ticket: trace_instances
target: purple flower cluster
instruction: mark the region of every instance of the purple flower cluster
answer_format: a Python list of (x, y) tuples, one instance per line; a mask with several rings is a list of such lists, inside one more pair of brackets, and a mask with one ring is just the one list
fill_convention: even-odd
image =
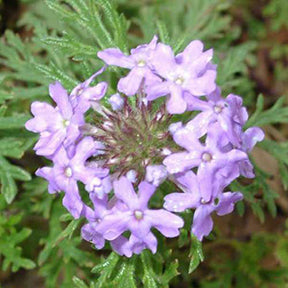
[[(215, 211), (217, 215), (224, 215), (232, 212), (235, 204), (243, 198), (240, 192), (225, 191), (229, 184), (241, 175), (250, 178), (254, 177), (253, 168), (248, 156), (256, 143), (263, 140), (264, 134), (260, 128), (254, 127), (244, 130), (248, 115), (240, 97), (232, 94), (223, 99), (220, 88), (216, 84), (216, 66), (211, 63), (213, 53), (212, 49), (204, 51), (202, 42), (197, 40), (190, 43), (181, 54), (175, 55), (171, 47), (159, 42), (156, 35), (149, 44), (141, 45), (131, 51), (131, 55), (127, 56), (115, 47), (98, 52), (98, 57), (108, 65), (117, 66), (131, 70), (128, 75), (118, 81), (118, 91), (109, 98), (105, 96), (108, 84), (104, 82), (98, 82), (95, 86), (91, 85), (106, 68), (101, 69), (84, 82), (75, 87), (69, 95), (59, 82), (50, 85), (49, 94), (56, 104), (56, 108), (45, 102), (32, 102), (31, 111), (34, 117), (26, 123), (26, 128), (35, 133), (40, 133), (40, 137), (34, 148), (38, 155), (44, 156), (53, 162), (53, 166), (40, 168), (36, 171), (37, 175), (47, 180), (49, 193), (64, 192), (63, 205), (75, 218), (84, 217), (88, 220), (82, 228), (82, 237), (94, 244), (97, 249), (102, 249), (107, 239), (115, 251), (130, 258), (133, 253), (138, 254), (144, 249), (149, 249), (155, 254), (157, 250), (157, 239), (153, 231), (157, 230), (167, 238), (178, 236), (184, 223), (181, 217), (175, 214), (190, 209), (194, 210), (191, 231), (200, 241), (212, 231), (213, 225), (211, 214)], [(177, 192), (168, 194), (164, 198), (164, 207), (157, 206), (157, 201), (150, 201), (157, 189), (165, 181), (171, 181), (178, 187)], [(197, 115), (184, 122), (173, 122), (173, 114), (192, 115)], [(161, 105), (157, 98), (166, 97), (166, 104)], [(84, 201), (81, 193), (87, 193), (90, 201)], [(107, 101), (100, 101), (105, 97)]]

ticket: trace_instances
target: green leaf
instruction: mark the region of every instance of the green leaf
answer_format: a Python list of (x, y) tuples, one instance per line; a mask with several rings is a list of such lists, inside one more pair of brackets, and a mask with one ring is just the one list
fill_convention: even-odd
[(31, 138), (31, 139), (11, 137), (5, 137), (7, 138), (0, 139), (0, 155), (20, 159), (23, 155), (26, 150), (32, 146), (35, 141), (35, 139)]
[(80, 288), (89, 288), (85, 283), (84, 281), (75, 276), (74, 275), (73, 279), (72, 279), (75, 285), (75, 287)]
[(10, 173), (6, 173), (2, 170), (0, 170), (1, 188), (1, 192), (4, 196), (4, 197), (8, 204), (12, 203), (17, 193), (17, 187), (15, 182), (13, 178)]
[(25, 123), (31, 118), (31, 116), (18, 114), (19, 115), (15, 115), (7, 117), (0, 117), (0, 129), (12, 129), (23, 128)]
[(71, 238), (72, 236), (72, 235), (79, 225), (82, 220), (83, 219), (73, 219), (68, 225), (60, 234), (55, 240), (55, 242), (51, 244), (53, 248), (57, 245), (64, 239), (67, 238)]
[(191, 246), (189, 256), (191, 257), (189, 267), (188, 273), (190, 274), (191, 273), (198, 267), (200, 263), (204, 261), (204, 257), (202, 249), (202, 244), (193, 234), (191, 237)]
[(103, 287), (105, 285), (106, 281), (108, 281), (115, 268), (117, 264), (120, 259), (119, 255), (113, 252), (112, 252), (107, 259), (106, 259), (101, 263), (95, 266), (91, 271), (93, 273), (99, 273), (100, 275), (95, 283), (97, 288), (98, 287), (100, 288)]
[(164, 22), (160, 20), (159, 19), (156, 23), (158, 31), (159, 31), (159, 35), (161, 42), (168, 44), (170, 41), (169, 33), (166, 26)]
[(288, 121), (288, 107), (284, 105), (285, 99), (284, 97), (280, 97), (277, 101), (271, 108), (264, 111), (264, 99), (262, 95), (259, 95), (258, 99), (257, 100), (256, 109), (253, 115), (251, 116), (246, 125), (247, 127), (256, 126), (263, 126), (268, 124), (287, 123)]
[(142, 265), (143, 265), (144, 270), (143, 281), (142, 279), (145, 288), (155, 288), (159, 287), (156, 281), (156, 276), (153, 270), (152, 264), (151, 262), (150, 255), (147, 251), (143, 251), (141, 254)]
[(113, 287), (126, 288), (137, 288), (135, 278), (134, 271), (135, 273), (135, 262), (136, 258), (134, 257), (133, 257), (130, 259), (124, 260), (121, 265), (119, 270), (117, 271), (117, 275), (113, 281), (113, 282), (115, 286)]

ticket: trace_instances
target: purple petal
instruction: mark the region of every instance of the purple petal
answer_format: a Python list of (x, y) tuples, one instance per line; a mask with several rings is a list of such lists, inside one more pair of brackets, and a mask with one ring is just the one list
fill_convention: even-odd
[(82, 85), (82, 87), (88, 87), (91, 83), (97, 76), (101, 74), (106, 70), (106, 66), (104, 66), (96, 72), (85, 81), (86, 82), (81, 83)]
[(184, 225), (184, 221), (179, 216), (175, 215), (174, 214), (163, 209), (158, 209), (160, 210), (147, 210), (145, 213), (145, 217), (148, 218), (149, 216), (149, 221), (152, 225), (153, 226), (165, 236), (168, 237), (175, 237), (179, 235), (179, 229), (183, 227)]
[(151, 210), (146, 210), (143, 219), (139, 220), (138, 220), (133, 216), (134, 217), (130, 219), (128, 224), (129, 228), (129, 229), (134, 236), (141, 239), (145, 238), (148, 233), (149, 233), (151, 228), (151, 224), (149, 220), (148, 222), (147, 219), (146, 213)]
[(153, 185), (148, 183), (149, 182), (143, 181), (139, 184), (138, 188), (139, 208), (140, 206), (142, 210), (146, 210), (147, 209), (147, 205), (150, 199), (154, 193), (156, 189), (157, 188)]
[(196, 208), (199, 202), (199, 196), (191, 191), (193, 193), (172, 193), (165, 196), (164, 201), (165, 199), (164, 208), (166, 209), (173, 212), (182, 212), (187, 209), (190, 208)]
[(43, 136), (41, 135), (39, 140), (36, 144), (34, 148), (36, 150), (36, 154), (38, 155), (45, 156), (50, 156), (54, 154), (59, 147), (63, 142), (65, 138), (66, 134), (64, 130), (59, 130), (53, 133), (48, 133)]
[(85, 161), (90, 157), (96, 152), (96, 144), (93, 139), (92, 137), (84, 137), (78, 144), (76, 147), (76, 150), (75, 155), (72, 160), (71, 162), (76, 166), (79, 165), (83, 166)]
[(58, 192), (60, 192), (60, 188), (57, 185), (54, 178), (53, 171), (51, 167), (45, 167), (38, 169), (35, 173), (36, 175), (45, 179), (48, 181), (48, 192), (51, 194)]
[(240, 141), (239, 137), (236, 132), (230, 115), (227, 113), (222, 112), (220, 116), (219, 114), (218, 120), (221, 127), (226, 133), (228, 138), (231, 142), (231, 143), (237, 147), (239, 147), (240, 143)]
[(60, 112), (66, 120), (70, 119), (73, 113), (71, 104), (69, 101), (67, 92), (59, 82), (55, 82), (55, 84), (50, 84), (49, 87), (49, 91), (50, 95), (52, 98), (56, 103), (59, 108)]
[(206, 98), (210, 101), (214, 102), (215, 103), (221, 100), (222, 100), (221, 94), (221, 90), (220, 87), (217, 86), (215, 90), (211, 93), (208, 95), (206, 95)]
[(175, 180), (176, 184), (181, 187), (181, 188), (184, 192), (191, 193), (199, 198), (199, 185), (197, 176), (195, 175), (193, 171), (188, 171), (188, 172), (178, 175), (177, 176)]
[(158, 43), (155, 51), (153, 54), (153, 61), (152, 59), (153, 66), (156, 71), (156, 73), (163, 77), (167, 79), (170, 77), (170, 73), (176, 70), (177, 65), (175, 59), (173, 51), (171, 47), (162, 43)]
[(196, 135), (194, 136), (195, 138), (197, 137), (198, 139), (205, 135), (208, 131), (209, 124), (214, 121), (216, 120), (213, 113), (210, 111), (204, 111), (206, 112), (202, 112), (197, 115), (190, 121), (186, 124), (186, 129), (190, 131), (192, 135)]
[(166, 95), (169, 94), (169, 86), (168, 82), (164, 81), (165, 82), (161, 82), (155, 83), (152, 85), (146, 88), (147, 98), (148, 101), (150, 101), (154, 100), (158, 98)]
[(216, 211), (219, 216), (225, 215), (231, 213), (234, 209), (235, 203), (243, 199), (243, 197), (242, 193), (238, 192), (230, 193), (232, 192), (227, 192), (222, 194), (219, 200), (219, 203), (216, 208)]
[(133, 68), (135, 64), (132, 58), (123, 54), (123, 53), (120, 49), (116, 48), (109, 48), (102, 51), (97, 52), (97, 56), (109, 65), (113, 65), (125, 68)]
[(74, 218), (78, 219), (81, 215), (81, 214), (83, 207), (83, 203), (79, 194), (78, 186), (77, 185), (75, 181), (74, 185), (69, 185), (69, 191), (66, 191), (66, 192), (63, 198), (63, 206), (67, 208), (67, 210), (71, 213)]
[(242, 106), (243, 101), (241, 97), (233, 94), (229, 94), (226, 99), (227, 103), (228, 103), (233, 116), (233, 120), (243, 126), (246, 122), (248, 119), (248, 114), (246, 108)]
[(110, 243), (113, 250), (120, 255), (124, 255), (129, 258), (131, 257), (133, 252), (132, 251), (130, 247), (130, 245), (128, 239), (122, 236), (120, 236), (114, 240), (113, 239)]
[(185, 92), (187, 93), (184, 93), (184, 98), (187, 104), (187, 110), (190, 111), (203, 111), (208, 112), (206, 111), (211, 110), (211, 105), (209, 102), (202, 100), (197, 97), (194, 96), (189, 93)]
[(67, 147), (74, 144), (76, 139), (80, 136), (80, 133), (79, 126), (74, 124), (75, 123), (71, 123), (67, 128), (66, 134), (66, 138), (63, 142), (63, 144), (66, 148)]
[(253, 178), (255, 177), (254, 168), (252, 164), (249, 160), (244, 160), (239, 163), (240, 174), (245, 177), (248, 178)]
[(122, 177), (118, 180), (116, 180), (113, 182), (114, 192), (117, 198), (122, 201), (132, 210), (137, 209), (138, 199), (137, 195), (135, 193), (133, 186), (129, 180), (125, 177)]
[(108, 215), (104, 217), (97, 227), (97, 232), (103, 235), (104, 238), (108, 240), (114, 240), (120, 236), (124, 231), (128, 230), (129, 221), (131, 220), (131, 216), (129, 216), (127, 212), (120, 212), (122, 213), (117, 213)]
[(210, 94), (212, 92), (216, 89), (215, 78), (216, 80), (216, 71), (212, 70), (207, 70), (204, 75), (198, 78), (196, 78), (190, 81), (187, 88), (192, 95), (199, 96)]
[(201, 242), (203, 238), (203, 237), (209, 235), (213, 228), (213, 221), (210, 214), (214, 211), (214, 207), (212, 205), (206, 204), (207, 205), (202, 205), (197, 208), (194, 214), (192, 228), (192, 232)]
[(133, 68), (126, 77), (120, 79), (120, 80), (117, 87), (119, 91), (127, 95), (127, 96), (131, 96), (137, 93), (140, 87), (142, 81), (144, 77), (143, 71), (145, 71), (141, 68)]
[(177, 59), (181, 59), (181, 63), (188, 64), (188, 65), (190, 64), (199, 57), (202, 53), (204, 46), (202, 42), (198, 40), (193, 40), (195, 41), (190, 42), (183, 52), (177, 55)]
[(94, 193), (89, 193), (89, 196), (93, 204), (94, 208), (95, 217), (101, 219), (107, 214), (108, 208), (107, 209), (108, 202), (108, 198), (106, 195), (103, 199), (99, 199)]
[(263, 131), (263, 130), (258, 127), (251, 127), (246, 130), (243, 135), (243, 150), (248, 152), (248, 153), (252, 151), (253, 147), (255, 146), (257, 142), (261, 142), (264, 139), (265, 135)]
[(204, 201), (209, 201), (211, 198), (213, 194), (213, 181), (215, 181), (214, 176), (216, 171), (211, 169), (211, 168), (200, 166), (198, 169), (197, 174), (199, 186), (200, 194)]
[(157, 250), (157, 239), (150, 231), (145, 237), (145, 239), (140, 239), (136, 237), (133, 235), (131, 235), (129, 241), (131, 249), (135, 254), (140, 254), (143, 250), (147, 248), (151, 250), (153, 254), (155, 254)]
[[(203, 72), (205, 68), (206, 69), (207, 69), (207, 65), (212, 59), (213, 55), (213, 51), (211, 48), (203, 53), (188, 66), (188, 70), (193, 71), (194, 75), (198, 75), (197, 76)], [(211, 93), (213, 91), (212, 89)]]
[(180, 146), (184, 148), (189, 151), (196, 151), (200, 152), (198, 154), (200, 155), (204, 149), (204, 148), (198, 139), (198, 135), (193, 133), (192, 126), (190, 122), (190, 123), (188, 127), (191, 129), (181, 128), (179, 129), (174, 133), (173, 138), (176, 143)]
[(102, 236), (102, 235), (98, 233), (95, 229), (96, 223), (91, 223), (84, 225), (81, 230), (81, 234), (82, 238), (89, 242), (92, 242), (98, 250), (103, 248), (105, 244), (105, 240)]
[(187, 104), (183, 97), (183, 91), (181, 87), (181, 86), (175, 84), (171, 84), (169, 90), (170, 88), (170, 96), (168, 97), (167, 104), (166, 104), (168, 112), (172, 114), (181, 114), (185, 112), (187, 107)]
[(56, 126), (58, 125), (59, 121), (62, 121), (62, 118), (58, 112), (50, 105), (44, 102), (42, 102), (36, 101), (31, 104), (31, 111), (35, 118), (28, 120), (25, 125), (26, 129), (35, 133), (42, 132), (47, 130), (54, 131)]
[(175, 153), (170, 155), (164, 159), (163, 163), (166, 167), (168, 172), (173, 174), (185, 171), (185, 170), (193, 168), (199, 165), (201, 161), (199, 158), (199, 154), (196, 150), (195, 153), (191, 152), (192, 153), (185, 152), (181, 152)]

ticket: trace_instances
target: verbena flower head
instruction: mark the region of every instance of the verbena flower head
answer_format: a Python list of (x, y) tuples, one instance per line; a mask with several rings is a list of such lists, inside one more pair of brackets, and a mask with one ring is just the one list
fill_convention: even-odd
[[(130, 55), (125, 55), (119, 48), (111, 48), (98, 52), (98, 56), (107, 64), (87, 80), (75, 87), (70, 94), (58, 82), (50, 85), (50, 95), (56, 104), (56, 108), (44, 102), (32, 102), (31, 111), (34, 117), (26, 123), (26, 129), (39, 134), (40, 138), (34, 148), (37, 154), (45, 156), (53, 162), (52, 166), (38, 169), (36, 174), (46, 179), (49, 183), (48, 189), (50, 193), (64, 193), (63, 204), (75, 218), (84, 217), (88, 221), (82, 228), (82, 237), (94, 244), (97, 249), (103, 249), (106, 241), (110, 242), (111, 246), (118, 254), (130, 257), (134, 254), (139, 254), (144, 249), (149, 249), (155, 254), (157, 250), (156, 230), (166, 238), (177, 237), (184, 225), (182, 218), (174, 213), (181, 213), (188, 209), (194, 210), (191, 232), (200, 240), (209, 234), (213, 228), (212, 213), (222, 216), (233, 211), (235, 204), (243, 198), (241, 192), (232, 192), (226, 187), (241, 175), (249, 178), (254, 177), (253, 166), (248, 156), (256, 143), (263, 140), (265, 133), (258, 127), (243, 128), (249, 117), (240, 96), (229, 94), (225, 99), (221, 94), (221, 88), (216, 86), (216, 67), (212, 62), (213, 50), (204, 50), (203, 42), (197, 40), (193, 41), (179, 54), (175, 56), (171, 46), (158, 42), (156, 35), (149, 44), (144, 44), (132, 49)], [(118, 91), (111, 90), (113, 95), (105, 95), (109, 84), (98, 79), (108, 72), (110, 64), (129, 70), (127, 75), (118, 81)], [(164, 192), (164, 207), (159, 199)], [(169, 193), (174, 186), (178, 187), (175, 193)], [(166, 101), (162, 101), (159, 97), (166, 97)]]

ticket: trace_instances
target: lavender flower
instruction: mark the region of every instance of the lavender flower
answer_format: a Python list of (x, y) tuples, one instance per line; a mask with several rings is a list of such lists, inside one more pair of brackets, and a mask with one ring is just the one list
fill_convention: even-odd
[(175, 57), (171, 47), (162, 43), (157, 44), (152, 61), (155, 74), (156, 74), (164, 78), (164, 82), (156, 83), (147, 88), (147, 99), (151, 101), (161, 96), (170, 95), (167, 101), (167, 108), (170, 114), (180, 114), (186, 111), (187, 107), (186, 97), (201, 96), (206, 95), (214, 91), (216, 87), (215, 82), (216, 76), (216, 72), (210, 63), (213, 53), (212, 49), (203, 52), (203, 43), (197, 40), (190, 43), (181, 54), (179, 54)]
[(223, 193), (223, 189), (227, 186), (236, 175), (232, 175), (228, 178), (220, 177), (216, 177), (214, 174), (212, 181), (208, 181), (213, 185), (213, 190), (210, 198), (206, 201), (201, 195), (199, 179), (192, 171), (188, 171), (183, 175), (176, 178), (176, 180), (185, 192), (186, 193), (173, 193), (165, 196), (164, 201), (165, 199), (164, 207), (168, 210), (175, 212), (182, 212), (187, 209), (191, 208), (196, 209), (194, 215), (193, 221), (191, 229), (193, 234), (202, 242), (203, 236), (208, 236), (213, 227), (213, 222), (210, 214), (215, 211), (220, 216), (228, 214), (232, 212), (234, 208), (234, 204), (244, 198), (240, 192), (227, 192)]
[(136, 194), (132, 185), (125, 176), (120, 178), (120, 179), (114, 182), (114, 192), (118, 200), (122, 201), (126, 205), (125, 209), (114, 210), (111, 214), (107, 215), (99, 225), (96, 230), (102, 234), (105, 239), (109, 240), (113, 240), (120, 236), (124, 231), (130, 231), (133, 236), (144, 241), (149, 247), (150, 239), (152, 237), (145, 238), (149, 235), (151, 227), (155, 227), (160, 232), (167, 237), (176, 237), (179, 233), (179, 228), (183, 227), (183, 220), (179, 217), (163, 209), (153, 210), (149, 209), (147, 205), (150, 198), (153, 194), (155, 190), (154, 186), (145, 182), (140, 182), (138, 195)]
[[(85, 165), (86, 160), (95, 152), (94, 140), (90, 137), (85, 137), (76, 147), (73, 156), (69, 155), (62, 145), (53, 158), (54, 167), (45, 167), (37, 170), (36, 175), (43, 177), (49, 181), (50, 192), (64, 191), (65, 195), (63, 199), (63, 204), (71, 213), (75, 218), (79, 218), (82, 212), (83, 204), (78, 190), (77, 181), (80, 181), (87, 185), (94, 183), (95, 179), (101, 183), (102, 179), (106, 177), (109, 172), (107, 169), (99, 168), (90, 168)], [(110, 191), (104, 191), (107, 193)]]
[(36, 154), (46, 156), (52, 156), (61, 145), (67, 147), (72, 144), (79, 137), (80, 133), (79, 127), (84, 124), (83, 112), (76, 110), (75, 112), (74, 109), (66, 91), (59, 82), (54, 83), (49, 86), (50, 95), (57, 105), (56, 109), (45, 102), (33, 102), (31, 106), (31, 112), (35, 117), (32, 119), (27, 121), (25, 125), (26, 129), (35, 133), (40, 133), (40, 138), (34, 148), (36, 150)]
[(223, 152), (221, 145), (221, 134), (215, 129), (211, 129), (207, 134), (205, 145), (202, 144), (196, 136), (188, 128), (184, 128), (177, 130), (173, 136), (174, 141), (179, 145), (189, 151), (179, 152), (169, 155), (163, 162), (169, 173), (179, 173), (198, 166), (197, 174), (201, 191), (206, 202), (210, 198), (212, 185), (211, 180), (217, 171), (228, 169), (234, 169), (238, 162), (245, 159), (248, 159), (247, 154), (240, 150), (236, 149), (232, 149), (228, 152)]
[(154, 81), (159, 81), (157, 76), (155, 76), (151, 70), (151, 59), (152, 53), (156, 47), (157, 39), (156, 35), (152, 40), (149, 44), (141, 45), (136, 48), (131, 50), (131, 56), (124, 55), (122, 51), (117, 48), (111, 48), (98, 52), (97, 56), (109, 65), (113, 65), (129, 69), (131, 70), (129, 74), (125, 77), (121, 79), (118, 84), (118, 90), (126, 95), (131, 96), (137, 93), (144, 78), (146, 85)]
[[(244, 124), (243, 113), (247, 113), (242, 106), (242, 101), (240, 97), (232, 94), (228, 95), (226, 99), (221, 98), (220, 93), (220, 89), (216, 89), (212, 94), (208, 95), (208, 101), (197, 101), (195, 106), (195, 101), (191, 101), (191, 110), (195, 110), (198, 109), (203, 111), (199, 114), (186, 125), (186, 128), (192, 131), (197, 131), (198, 136), (200, 137), (206, 134), (209, 129), (209, 125), (216, 122), (219, 123), (219, 128), (222, 129), (231, 143), (236, 146), (239, 147), (241, 141), (239, 133), (237, 133), (238, 126), (242, 127)], [(238, 110), (239, 99), (241, 101), (240, 108)]]

